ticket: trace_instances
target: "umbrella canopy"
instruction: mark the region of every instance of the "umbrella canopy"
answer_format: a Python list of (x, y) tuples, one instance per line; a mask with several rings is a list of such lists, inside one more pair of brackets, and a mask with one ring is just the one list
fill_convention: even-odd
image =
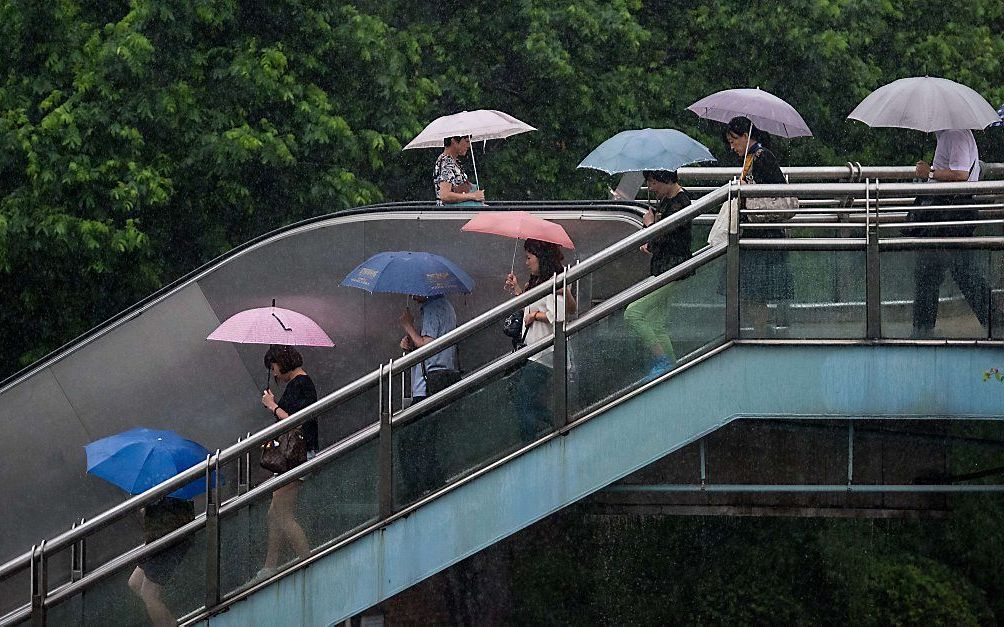
[(997, 109), (997, 113), (999, 117), (999, 120), (991, 125), (993, 127), (999, 127), (1004, 126), (1004, 103)]
[(450, 137), (470, 135), (472, 142), (504, 138), (537, 129), (504, 112), (493, 110), (477, 110), (462, 112), (437, 118), (403, 148), (405, 149), (430, 148), (443, 148), (443, 139)]
[(758, 128), (773, 135), (789, 138), (811, 136), (811, 131), (799, 113), (787, 102), (768, 92), (757, 89), (732, 89), (716, 92), (690, 105), (687, 109), (703, 118), (726, 123), (735, 117), (745, 116)]
[(318, 324), (308, 317), (295, 311), (275, 307), (273, 302), (273, 306), (246, 310), (233, 315), (215, 329), (206, 339), (211, 340), (256, 344), (274, 344), (296, 346), (310, 346), (333, 347), (334, 343)]
[(1001, 119), (996, 111), (979, 93), (964, 85), (947, 79), (935, 77), (912, 77), (896, 80), (873, 91), (848, 115), (849, 119), (859, 120), (873, 127), (887, 127), (906, 128), (927, 132), (956, 129), (982, 130)]
[(588, 155), (577, 167), (595, 169), (611, 174), (649, 170), (667, 170), (674, 171), (685, 165), (705, 161), (716, 161), (706, 146), (675, 129), (647, 129), (622, 131), (603, 142)]
[[(138, 428), (107, 437), (85, 445), (88, 473), (99, 477), (123, 489), (130, 494), (139, 494), (155, 486), (204, 460), (210, 453), (206, 448), (171, 431), (166, 431)], [(205, 491), (205, 479), (198, 479), (170, 494), (172, 498), (191, 499)]]
[(343, 279), (341, 286), (360, 288), (370, 293), (381, 292), (427, 296), (425, 297), (451, 293), (470, 293), (474, 286), (474, 280), (460, 267), (445, 257), (425, 252), (397, 251), (377, 253), (358, 266)]
[(462, 231), (494, 234), (519, 239), (535, 239), (560, 245), (568, 249), (574, 249), (574, 245), (562, 226), (552, 222), (536, 217), (525, 211), (513, 211), (511, 212), (481, 212), (463, 226)]

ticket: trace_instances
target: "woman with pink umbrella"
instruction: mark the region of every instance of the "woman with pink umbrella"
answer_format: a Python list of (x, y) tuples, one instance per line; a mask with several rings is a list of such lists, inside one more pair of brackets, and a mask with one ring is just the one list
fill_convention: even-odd
[[(274, 299), (271, 307), (246, 310), (229, 317), (206, 338), (210, 340), (269, 345), (263, 360), (270, 377), (286, 387), (278, 401), (266, 382), (261, 398), (261, 403), (275, 421), (283, 420), (316, 402), (318, 397), (315, 385), (303, 367), (303, 357), (293, 346), (333, 347), (334, 343), (315, 321), (298, 312), (275, 307)], [(301, 481), (294, 481), (274, 491), (268, 513), (267, 551), (264, 565), (257, 573), (255, 580), (265, 580), (278, 570), (280, 554), (284, 545), (290, 546), (301, 559), (309, 556), (310, 548), (306, 535), (295, 517)], [(303, 444), (291, 447), (292, 455), (283, 460), (283, 469), (266, 467), (275, 472), (288, 471), (315, 455), (319, 447), (317, 421), (313, 418), (279, 439), (299, 439)]]
[[(547, 407), (540, 399), (541, 392), (548, 388), (553, 369), (553, 352), (546, 351), (531, 357), (521, 371), (517, 392), (516, 407), (519, 419), (521, 440), (525, 443), (532, 441), (540, 423), (550, 423), (550, 413)], [(556, 291), (556, 295), (548, 294), (527, 306), (523, 312), (525, 330), (523, 340), (529, 344), (554, 334), (554, 322), (565, 319), (566, 314), (575, 314), (576, 303), (569, 288)], [(547, 281), (563, 270), (563, 257), (559, 244), (528, 238), (524, 243), (529, 280), (521, 287), (515, 274), (510, 271), (504, 284), (517, 295)]]
[[(280, 421), (316, 402), (318, 398), (315, 385), (303, 368), (303, 358), (297, 350), (291, 346), (271, 345), (264, 357), (264, 362), (276, 382), (286, 385), (281, 397), (277, 402), (272, 391), (266, 387), (260, 402), (274, 417), (276, 421)], [(265, 563), (256, 578), (264, 579), (278, 570), (281, 547), (286, 543), (302, 558), (309, 557), (310, 547), (304, 531), (295, 518), (300, 482), (295, 481), (274, 491), (268, 513), (268, 536)], [(311, 458), (318, 451), (318, 427), (316, 419), (305, 421), (301, 427), (307, 459)]]

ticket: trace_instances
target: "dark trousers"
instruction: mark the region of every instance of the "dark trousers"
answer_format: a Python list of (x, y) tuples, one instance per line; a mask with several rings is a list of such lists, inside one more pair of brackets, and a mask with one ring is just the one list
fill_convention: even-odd
[[(437, 451), (440, 445), (440, 431), (438, 417), (426, 415), (405, 427), (401, 434), (399, 462), (402, 464), (401, 473), (406, 491), (405, 500), (411, 500), (437, 487), (441, 481), (443, 473)], [(413, 397), (412, 405), (421, 402), (427, 397)]]
[(935, 326), (938, 312), (938, 300), (940, 288), (946, 269), (950, 272), (975, 315), (984, 327), (988, 326), (989, 292), (986, 281), (977, 262), (977, 251), (965, 250), (918, 251), (915, 269), (915, 281), (916, 291), (913, 310), (913, 326), (915, 331), (928, 332)]
[(534, 440), (540, 423), (550, 423), (552, 419), (552, 414), (546, 403), (541, 401), (541, 396), (549, 387), (548, 383), (552, 375), (552, 370), (546, 366), (531, 360), (526, 363), (520, 371), (518, 384), (516, 390), (515, 406), (519, 420), (520, 434), (522, 443), (528, 443)]

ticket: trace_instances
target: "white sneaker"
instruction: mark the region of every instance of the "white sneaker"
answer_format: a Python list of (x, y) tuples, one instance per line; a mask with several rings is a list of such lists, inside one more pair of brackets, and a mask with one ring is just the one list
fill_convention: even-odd
[(278, 568), (272, 568), (262, 567), (256, 574), (253, 578), (250, 583), (254, 584), (265, 580), (271, 577), (278, 572)]

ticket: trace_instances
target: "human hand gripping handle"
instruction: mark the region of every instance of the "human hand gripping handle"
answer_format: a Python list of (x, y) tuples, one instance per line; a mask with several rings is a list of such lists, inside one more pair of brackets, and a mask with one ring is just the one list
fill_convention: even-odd
[(505, 282), (505, 288), (514, 294), (517, 295), (521, 294), (523, 290), (519, 285), (516, 277), (511, 271), (507, 276)]
[(263, 393), (261, 401), (263, 406), (273, 413), (278, 406), (275, 400), (274, 394), (270, 389), (266, 389)]

